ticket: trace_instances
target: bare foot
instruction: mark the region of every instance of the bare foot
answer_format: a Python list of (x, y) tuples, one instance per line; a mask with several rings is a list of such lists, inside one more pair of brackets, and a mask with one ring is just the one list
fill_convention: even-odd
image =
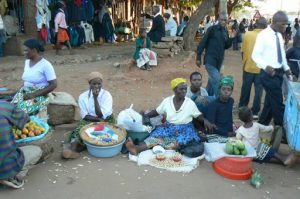
[(129, 152), (133, 155), (138, 155), (137, 149), (131, 138), (130, 137), (126, 140), (125, 145), (126, 147)]
[(284, 162), (284, 166), (285, 165), (289, 167), (291, 167), (295, 165), (297, 161), (298, 157), (296, 155), (292, 154), (290, 154), (286, 159)]
[(63, 144), (63, 146), (62, 157), (66, 159), (77, 159), (80, 155), (80, 154), (76, 152), (71, 150), (70, 145), (71, 144)]

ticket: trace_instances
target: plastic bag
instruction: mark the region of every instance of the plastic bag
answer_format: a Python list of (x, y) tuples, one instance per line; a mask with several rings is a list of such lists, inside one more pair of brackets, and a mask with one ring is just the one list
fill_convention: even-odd
[(133, 131), (136, 132), (143, 132), (148, 131), (148, 127), (143, 125), (143, 122), (142, 115), (137, 112), (133, 110), (133, 104), (131, 104), (130, 108), (124, 110), (120, 112), (117, 118), (117, 124), (118, 126), (127, 130)]

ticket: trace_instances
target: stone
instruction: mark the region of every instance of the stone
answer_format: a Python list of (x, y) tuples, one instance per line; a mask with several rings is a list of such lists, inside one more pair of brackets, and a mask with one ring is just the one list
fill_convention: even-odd
[(158, 43), (154, 43), (152, 46), (152, 48), (164, 49), (168, 49), (172, 47), (173, 47), (174, 43), (172, 42), (156, 42)]
[(54, 125), (71, 123), (74, 121), (75, 113), (75, 107), (72, 105), (65, 105), (49, 104), (47, 110), (49, 117), (48, 123), (51, 125)]
[(167, 42), (176, 41), (183, 41), (183, 37), (173, 36), (165, 36), (167, 37), (163, 37), (162, 36), (161, 41)]

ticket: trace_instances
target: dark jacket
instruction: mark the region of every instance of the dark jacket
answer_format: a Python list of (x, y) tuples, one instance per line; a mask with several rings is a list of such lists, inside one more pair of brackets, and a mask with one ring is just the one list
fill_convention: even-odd
[(156, 42), (160, 42), (162, 37), (166, 36), (165, 35), (165, 23), (163, 17), (160, 15), (156, 16), (153, 20), (153, 22), (152, 27), (149, 33), (148, 34), (149, 37), (151, 41)]
[(298, 78), (299, 76), (299, 67), (297, 62), (295, 61), (290, 61), (290, 59), (300, 60), (300, 48), (298, 47), (293, 47), (289, 49), (286, 53), (286, 57), (292, 73), (294, 75)]
[(209, 64), (215, 67), (216, 67), (219, 71), (224, 59), (224, 53), (225, 49), (227, 49), (231, 47), (232, 43), (232, 39), (229, 38), (228, 31), (220, 26), (221, 25), (214, 25), (209, 28), (201, 41), (198, 46), (197, 51), (197, 60), (201, 60), (201, 56), (205, 48), (205, 55), (204, 62), (205, 64)]

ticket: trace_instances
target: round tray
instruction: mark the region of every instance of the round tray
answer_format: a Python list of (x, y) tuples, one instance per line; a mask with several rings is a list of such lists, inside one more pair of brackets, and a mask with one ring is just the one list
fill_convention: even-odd
[(250, 178), (252, 174), (252, 158), (238, 158), (228, 157), (224, 157), (214, 162), (212, 165), (215, 171), (220, 175), (226, 178), (232, 179), (235, 180), (246, 180)]
[[(97, 123), (91, 123), (87, 125), (84, 126), (80, 131), (80, 136), (83, 141), (89, 144), (97, 146), (112, 146), (116, 145), (120, 143), (125, 139), (127, 134), (126, 130), (119, 127), (113, 124), (105, 122), (101, 122)], [(100, 124), (101, 124), (109, 128), (119, 136), (119, 138), (118, 142), (112, 143), (99, 144), (98, 141), (97, 141), (87, 135), (89, 134), (86, 133), (86, 129), (91, 128), (89, 127), (94, 127)]]

